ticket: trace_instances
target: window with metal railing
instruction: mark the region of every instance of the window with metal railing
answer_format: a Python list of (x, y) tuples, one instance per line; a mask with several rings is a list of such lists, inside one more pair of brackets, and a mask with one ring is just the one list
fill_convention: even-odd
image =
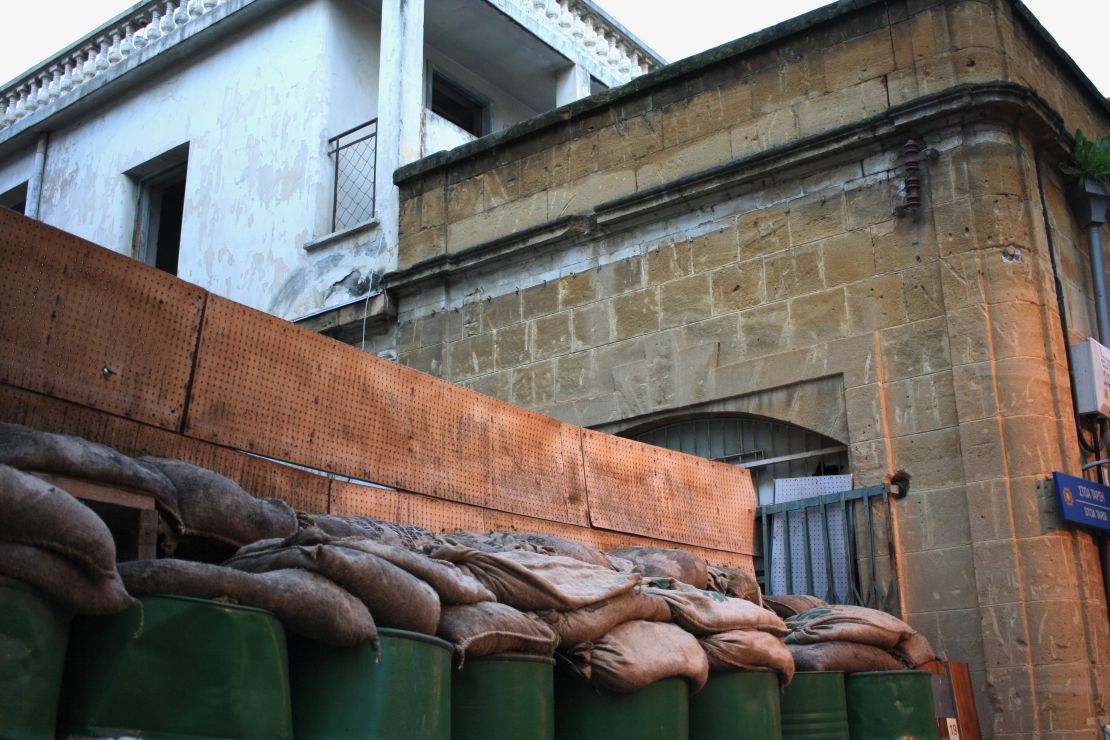
[(370, 220), (375, 212), (376, 184), (375, 180), (376, 158), (377, 118), (329, 138), (329, 155), (333, 158), (334, 172), (332, 221), (331, 228), (333, 232), (350, 228)]

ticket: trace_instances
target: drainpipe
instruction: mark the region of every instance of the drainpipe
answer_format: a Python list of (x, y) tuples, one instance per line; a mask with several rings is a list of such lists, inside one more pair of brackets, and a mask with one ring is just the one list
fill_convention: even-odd
[(32, 174), (28, 184), (25, 215), (30, 218), (38, 220), (41, 201), (42, 186), (44, 175), (49, 134), (44, 132), (38, 136)]

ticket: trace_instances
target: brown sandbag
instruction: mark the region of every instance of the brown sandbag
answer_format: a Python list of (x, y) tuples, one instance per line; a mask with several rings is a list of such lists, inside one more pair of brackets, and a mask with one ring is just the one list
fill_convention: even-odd
[(787, 646), (793, 657), (796, 671), (842, 671), (849, 673), (872, 671), (901, 670), (905, 668), (902, 662), (885, 650), (875, 646), (856, 643), (834, 641), (812, 644), (792, 644)]
[(235, 554), (234, 558), (291, 546), (326, 544), (348, 548), (380, 557), (425, 582), (435, 590), (443, 604), (466, 604), (495, 600), (494, 594), (471, 575), (452, 563), (433, 559), (421, 553), (360, 537), (333, 537), (316, 527), (308, 527), (283, 540), (277, 539), (264, 540), (240, 548)]
[(781, 637), (789, 633), (789, 629), (777, 615), (746, 600), (724, 596), (718, 593), (686, 587), (674, 590), (662, 588), (650, 587), (644, 591), (660, 596), (668, 602), (674, 623), (692, 634), (699, 636), (740, 629), (759, 630)]
[(612, 565), (606, 555), (596, 548), (567, 538), (547, 534), (532, 532), (514, 533), (515, 539), (538, 552), (571, 558), (607, 569), (613, 569)]
[(533, 655), (550, 656), (554, 651), (557, 640), (555, 633), (537, 617), (496, 602), (482, 602), (477, 604), (449, 606), (444, 607), (436, 635), (454, 644), (461, 668), (467, 658), (506, 653), (519, 653)]
[(885, 612), (864, 607), (848, 605), (828, 605), (808, 610), (787, 619), (786, 624), (791, 631), (784, 641), (791, 644), (809, 644), (821, 642), (842, 641), (872, 645), (888, 650), (914, 635), (915, 631), (903, 621)]
[(296, 514), (289, 505), (279, 500), (255, 498), (232, 480), (210, 470), (177, 460), (165, 458), (145, 457), (138, 462), (165, 475), (175, 487), (178, 509), (186, 536), (197, 536), (235, 547), (239, 547), (263, 539), (289, 536), (297, 530)]
[(640, 582), (640, 576), (636, 574), (624, 574), (569, 558), (522, 551), (511, 551), (500, 553), (488, 553), (461, 546), (444, 546), (433, 552), (433, 557), (455, 563), (472, 574), (495, 595), (498, 601), (524, 611), (552, 610), (567, 611), (608, 599), (630, 591)]
[(689, 680), (691, 695), (701, 690), (708, 679), (709, 666), (707, 656), (693, 636), (675, 625), (665, 622), (632, 621), (619, 625), (602, 638), (573, 647), (568, 653), (576, 668), (583, 677), (600, 687), (618, 693), (632, 693), (666, 677), (680, 676)]
[(437, 593), (425, 582), (376, 555), (347, 548), (328, 545), (306, 546), (294, 546), (236, 556), (224, 563), (227, 567), (251, 573), (263, 573), (292, 568), (298, 568), (322, 575), (343, 588), (364, 603), (378, 626), (401, 629), (433, 635), (439, 622), (441, 605)]
[(76, 436), (39, 431), (15, 424), (0, 423), (0, 464), (22, 469), (64, 475), (127, 487), (151, 495), (173, 522), (177, 523), (176, 494), (173, 484), (157, 470), (152, 470), (111, 448)]
[(807, 610), (827, 605), (825, 601), (814, 596), (808, 595), (771, 595), (763, 594), (763, 605), (773, 611), (780, 617), (784, 619), (791, 617)]
[(0, 542), (0, 575), (12, 577), (33, 587), (72, 613), (87, 616), (99, 616), (119, 613), (138, 603), (126, 591), (118, 575), (114, 573), (112, 578), (92, 578), (69, 560), (53, 552), (32, 546)]
[(892, 649), (894, 653), (911, 668), (916, 668), (921, 665), (937, 658), (931, 644), (927, 638), (919, 632), (915, 632), (912, 636), (903, 640)]
[(538, 613), (558, 634), (560, 649), (600, 638), (619, 625), (629, 621), (671, 621), (671, 612), (668, 603), (657, 595), (634, 590), (612, 598), (565, 612), (549, 610)]
[(708, 567), (708, 589), (725, 595), (743, 599), (763, 607), (763, 597), (754, 573), (744, 569), (718, 565)]
[(790, 651), (780, 638), (765, 632), (753, 630), (732, 630), (699, 638), (699, 642), (708, 657), (710, 671), (761, 668), (771, 668), (778, 673), (781, 687), (785, 688), (791, 681), (795, 670), (794, 661)]
[(368, 609), (362, 602), (323, 576), (297, 569), (277, 570), (262, 574), (254, 574), (217, 565), (173, 559), (122, 562), (118, 571), (128, 591), (135, 596), (167, 594), (225, 600), (270, 611), (291, 631), (309, 639), (337, 647), (350, 647), (369, 641), (376, 650), (379, 642), (376, 627)]
[(34, 546), (52, 552), (69, 560), (76, 565), (89, 577), (95, 580), (111, 580), (116, 578), (116, 550), (111, 532), (97, 514), (68, 493), (31, 475), (0, 464), (0, 541)]
[(304, 522), (317, 528), (328, 535), (337, 538), (355, 537), (366, 538), (382, 543), (399, 547), (404, 547), (402, 540), (394, 531), (376, 520), (369, 517), (347, 517), (331, 515), (313, 515), (309, 516), (301, 515)]
[(672, 578), (700, 589), (705, 589), (708, 584), (708, 565), (704, 558), (684, 550), (669, 548), (647, 547), (628, 547), (609, 551), (607, 555), (629, 560), (634, 563), (634, 570), (648, 577), (657, 577)]

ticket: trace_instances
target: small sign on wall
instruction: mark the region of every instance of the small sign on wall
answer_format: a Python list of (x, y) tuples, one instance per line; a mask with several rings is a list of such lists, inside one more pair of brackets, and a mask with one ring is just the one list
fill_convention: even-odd
[(1053, 478), (1062, 518), (1066, 521), (1085, 526), (1106, 530), (1110, 530), (1110, 487), (1074, 476), (1054, 471)]

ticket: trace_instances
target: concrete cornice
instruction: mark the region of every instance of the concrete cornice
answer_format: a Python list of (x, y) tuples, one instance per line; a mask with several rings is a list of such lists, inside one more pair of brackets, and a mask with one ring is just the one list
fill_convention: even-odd
[(1064, 142), (1067, 137), (1061, 116), (1032, 89), (1019, 84), (999, 82), (962, 85), (924, 96), (861, 121), (817, 134), (660, 185), (602, 203), (588, 215), (554, 221), (447, 255), (439, 255), (383, 277), (383, 287), (402, 293), (483, 269), (497, 262), (524, 258), (542, 249), (553, 249), (565, 243), (581, 243), (583, 238), (617, 233), (685, 211), (767, 179), (817, 163), (827, 165), (830, 159), (850, 157), (869, 147), (878, 150), (909, 135), (920, 136), (939, 127), (961, 123), (993, 120), (1010, 125), (1017, 121), (1044, 138)]

